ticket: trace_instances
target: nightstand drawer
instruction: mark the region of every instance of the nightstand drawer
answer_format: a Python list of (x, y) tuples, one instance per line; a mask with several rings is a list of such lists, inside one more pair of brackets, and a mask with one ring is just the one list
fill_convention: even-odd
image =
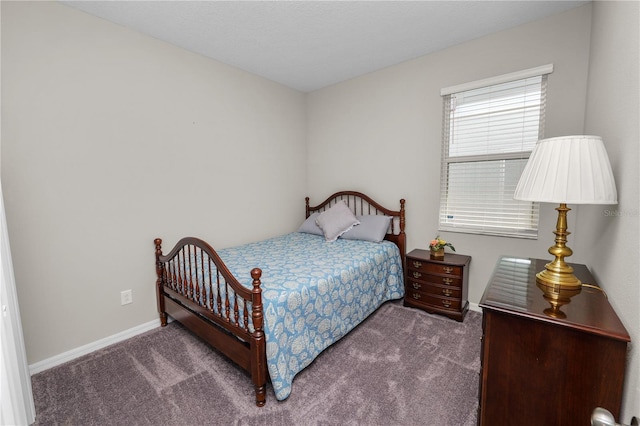
[(407, 283), (407, 290), (415, 291), (434, 295), (443, 296), (460, 299), (461, 297), (461, 290), (459, 287), (455, 287), (445, 286), (417, 281), (409, 279)]
[(456, 276), (461, 277), (464, 269), (460, 266), (455, 266), (443, 264), (427, 262), (417, 259), (409, 258), (407, 261), (408, 267), (410, 270), (414, 270), (418, 272), (436, 274), (440, 274)]
[(407, 290), (407, 296), (409, 300), (415, 303), (419, 303), (429, 307), (444, 309), (449, 309), (455, 311), (459, 311), (461, 307), (461, 303), (460, 299), (456, 299), (444, 297), (441, 297), (413, 290)]
[(460, 277), (452, 276), (444, 276), (429, 274), (413, 270), (409, 270), (408, 277), (409, 280), (416, 280), (428, 283), (438, 284), (456, 287), (460, 287), (462, 283), (462, 279)]

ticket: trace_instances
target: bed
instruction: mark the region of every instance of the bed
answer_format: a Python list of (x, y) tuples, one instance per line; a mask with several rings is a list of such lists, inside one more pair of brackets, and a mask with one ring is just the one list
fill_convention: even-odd
[(311, 207), (309, 197), (305, 199), (306, 219), (296, 232), (245, 245), (217, 250), (203, 240), (192, 237), (183, 238), (165, 255), (162, 251), (162, 239), (155, 238), (156, 280), (157, 303), (161, 326), (166, 326), (169, 317), (180, 323), (249, 373), (255, 389), (255, 404), (262, 407), (266, 401), (266, 386), (269, 379), (277, 399), (284, 400), (290, 395), (294, 376), (308, 365), (325, 349), (348, 333), (386, 301), (402, 298), (404, 294), (403, 272), (406, 252), (405, 217), (405, 200), (400, 200), (399, 211), (385, 208), (367, 195), (353, 191), (342, 191), (334, 194), (318, 205)]

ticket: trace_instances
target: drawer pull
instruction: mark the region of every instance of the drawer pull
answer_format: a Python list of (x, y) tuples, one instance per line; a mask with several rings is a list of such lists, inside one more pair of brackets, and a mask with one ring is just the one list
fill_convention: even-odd
[(447, 300), (442, 300), (442, 305), (447, 308), (449, 308), (451, 306), (451, 302)]
[(454, 268), (452, 267), (444, 266), (446, 267), (443, 267), (444, 272), (449, 274), (452, 273)]
[(423, 276), (422, 275), (422, 274), (418, 272), (413, 272), (413, 277), (417, 279)]
[(421, 295), (416, 293), (414, 293), (413, 292), (412, 297), (417, 300), (421, 298)]
[(448, 289), (443, 289), (442, 292), (445, 296), (450, 296), (452, 295), (452, 291)]
[(412, 283), (413, 288), (417, 290), (420, 289), (421, 289), (421, 284), (413, 282)]
[(451, 284), (453, 281), (453, 279), (449, 278), (443, 278), (442, 281), (446, 284)]
[(422, 267), (422, 263), (418, 261), (413, 261), (413, 266), (416, 268), (420, 268)]

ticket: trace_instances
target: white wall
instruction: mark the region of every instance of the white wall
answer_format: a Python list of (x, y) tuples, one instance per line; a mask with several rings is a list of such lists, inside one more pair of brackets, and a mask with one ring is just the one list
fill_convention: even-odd
[(639, 278), (640, 244), (639, 226), (640, 222), (639, 174), (640, 154), (640, 2), (594, 2), (591, 38), (591, 49), (585, 123), (585, 133), (600, 135), (604, 139), (616, 180), (619, 204), (611, 206), (582, 206), (575, 241), (585, 255), (585, 263), (590, 266), (600, 284), (607, 292), (611, 303), (621, 318), (631, 336), (627, 378), (625, 385), (626, 399), (623, 408), (623, 416), (617, 421), (628, 423), (633, 415), (640, 417), (640, 282)]
[[(588, 71), (591, 7), (587, 5), (552, 17), (488, 36), (311, 93), (308, 97), (308, 170), (309, 192), (312, 196), (345, 186), (361, 189), (389, 205), (394, 205), (400, 197), (406, 198), (408, 249), (424, 248), (437, 233), (439, 208), (442, 117), (441, 88), (547, 64), (554, 63), (554, 72), (549, 76), (546, 132), (547, 136), (582, 133)], [(471, 255), (469, 300), (478, 303), (499, 255), (504, 254), (548, 258), (547, 250), (554, 242), (553, 232), (557, 215), (552, 205), (543, 205), (541, 209), (540, 237), (537, 241), (442, 232), (443, 237), (454, 244), (458, 253)], [(568, 226), (573, 226), (577, 220), (572, 210)], [(575, 262), (580, 260), (576, 249)], [(386, 173), (379, 172), (386, 166)]]
[[(28, 359), (31, 364), (156, 319), (154, 254), (153, 237), (163, 237), (167, 251), (181, 236), (200, 236), (218, 248), (294, 230), (304, 218), (304, 198), (306, 194), (305, 99), (302, 93), (145, 36), (54, 2), (2, 2), (2, 181)], [(120, 306), (120, 290), (133, 289), (133, 305)]]

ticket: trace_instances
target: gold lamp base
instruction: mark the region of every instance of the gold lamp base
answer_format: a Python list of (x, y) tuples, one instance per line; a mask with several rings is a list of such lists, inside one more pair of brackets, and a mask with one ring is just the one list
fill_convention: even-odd
[(572, 297), (580, 293), (582, 287), (574, 288), (562, 288), (558, 286), (550, 287), (542, 284), (537, 279), (537, 286), (542, 290), (544, 299), (550, 303), (551, 307), (544, 310), (545, 314), (555, 318), (566, 318), (566, 314), (560, 310), (561, 307), (569, 303), (571, 298)]
[(569, 303), (571, 298), (581, 292), (582, 282), (573, 275), (573, 268), (564, 261), (564, 257), (568, 257), (573, 254), (572, 250), (566, 246), (567, 237), (570, 233), (567, 230), (567, 212), (571, 210), (563, 203), (556, 209), (558, 212), (558, 218), (555, 233), (555, 245), (549, 248), (548, 252), (556, 258), (553, 261), (545, 265), (545, 269), (536, 274), (536, 278), (537, 286), (543, 291), (545, 299), (551, 304), (551, 308), (546, 309), (544, 312), (548, 315), (557, 318), (566, 318), (566, 314), (560, 311), (561, 306)]

